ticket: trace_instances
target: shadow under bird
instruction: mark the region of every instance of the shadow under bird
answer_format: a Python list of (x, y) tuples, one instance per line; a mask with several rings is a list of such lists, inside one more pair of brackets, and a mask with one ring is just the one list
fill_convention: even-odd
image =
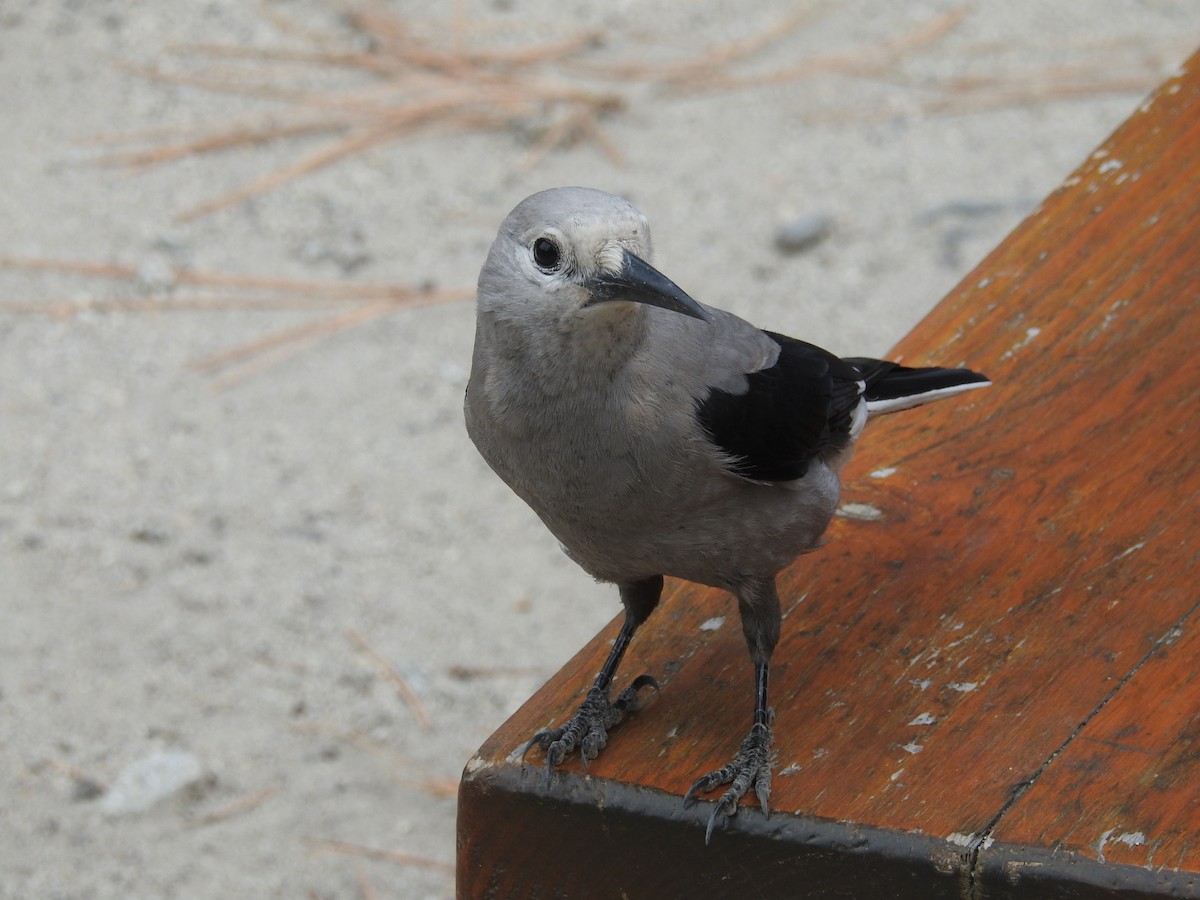
[(608, 730), (639, 705), (639, 690), (658, 686), (650, 675), (639, 676), (613, 700), (609, 692), (626, 647), (659, 602), (665, 575), (728, 590), (735, 597), (755, 674), (753, 721), (730, 763), (697, 779), (684, 801), (729, 784), (710, 815), (705, 841), (752, 788), (767, 814), (773, 713), (768, 704), (768, 666), (782, 626), (775, 576), (799, 554), (817, 547), (838, 503), (841, 471), (870, 415), (902, 409), (990, 384), (984, 376), (966, 369), (912, 368), (870, 358), (840, 358), (814, 345), (760, 329), (727, 312), (699, 303), (650, 265), (651, 241), (646, 218), (625, 200), (600, 191), (570, 186), (541, 192), (522, 201), (503, 222), (478, 279), (476, 340), (465, 404), (467, 431), (489, 466), (535, 511), (573, 560), (594, 578), (616, 584), (626, 614), (620, 633), (580, 709), (563, 725), (536, 733), (529, 743), (544, 749), (549, 772), (578, 748), (585, 766), (606, 744)]

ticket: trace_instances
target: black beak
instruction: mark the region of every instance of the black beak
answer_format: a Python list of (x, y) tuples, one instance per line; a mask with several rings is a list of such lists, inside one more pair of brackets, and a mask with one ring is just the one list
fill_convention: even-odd
[(601, 272), (587, 283), (592, 298), (589, 304), (618, 300), (636, 302), (658, 307), (706, 321), (711, 320), (704, 308), (668, 278), (638, 256), (625, 251), (621, 270), (615, 273)]

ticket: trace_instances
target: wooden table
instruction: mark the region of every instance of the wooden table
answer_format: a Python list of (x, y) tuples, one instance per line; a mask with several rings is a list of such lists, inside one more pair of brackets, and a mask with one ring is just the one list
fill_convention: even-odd
[(618, 628), (614, 621), (488, 740), (466, 767), (460, 790), (458, 874), (459, 897), (895, 897), (899, 898), (1200, 897), (1200, 54), (1163, 86), (895, 349), (893, 356), (916, 363), (973, 366), (995, 379), (992, 389), (873, 423), (846, 476), (843, 500), (875, 517), (835, 519), (827, 547), (800, 560), (779, 580), (786, 621), (772, 671), (777, 759), (771, 817), (749, 805), (705, 847), (706, 802), (684, 811), (680, 797), (696, 775), (727, 761), (748, 725), (752, 675), (733, 602), (721, 593), (677, 582), (629, 649), (617, 687), (643, 671), (657, 674), (664, 686), (653, 704), (618, 727), (588, 776), (573, 757), (548, 786), (538, 750), (524, 768), (513, 753), (537, 728), (563, 720), (579, 703)]

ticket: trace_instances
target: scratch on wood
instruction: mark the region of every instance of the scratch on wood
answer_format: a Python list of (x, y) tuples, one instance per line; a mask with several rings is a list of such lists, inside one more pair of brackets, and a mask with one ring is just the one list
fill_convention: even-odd
[(1165, 754), (1161, 751), (1125, 744), (1120, 742), (1107, 740), (1081, 735), (1079, 739), (1086, 742), (1099, 744), (1123, 751), (1136, 753), (1159, 757)]

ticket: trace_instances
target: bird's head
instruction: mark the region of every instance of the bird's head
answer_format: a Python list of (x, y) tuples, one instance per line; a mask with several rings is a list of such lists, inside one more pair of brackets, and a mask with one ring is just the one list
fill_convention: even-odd
[(585, 315), (616, 302), (650, 305), (706, 321), (710, 318), (705, 309), (649, 263), (651, 245), (648, 221), (637, 209), (619, 197), (593, 189), (571, 187), (546, 190), (526, 198), (505, 218), (479, 278), (479, 308), (514, 317), (548, 317), (560, 322), (566, 316)]

